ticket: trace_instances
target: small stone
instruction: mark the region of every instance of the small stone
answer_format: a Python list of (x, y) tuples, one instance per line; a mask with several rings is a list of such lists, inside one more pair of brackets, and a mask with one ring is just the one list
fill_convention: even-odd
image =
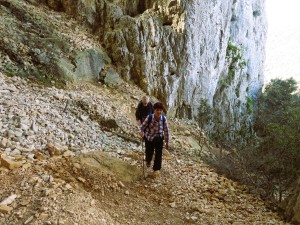
[(72, 188), (73, 187), (69, 184), (66, 184), (65, 187), (66, 189), (71, 190)]
[(5, 205), (0, 205), (0, 212), (4, 214), (10, 213), (13, 209), (12, 207)]
[(1, 157), (1, 165), (9, 169), (15, 169), (20, 167), (24, 164), (21, 162), (16, 162), (6, 157)]
[(84, 178), (80, 177), (77, 178), (80, 182), (85, 183), (86, 181)]
[(24, 200), (21, 200), (19, 204), (22, 206), (27, 206), (30, 202), (30, 200), (26, 199), (22, 199)]
[(73, 163), (73, 166), (78, 169), (81, 169), (81, 165), (78, 163)]
[(75, 153), (69, 150), (67, 152), (66, 150), (63, 154), (64, 157), (71, 157), (75, 156)]
[(2, 138), (2, 140), (0, 142), (0, 147), (2, 148), (6, 148), (8, 141), (8, 139), (6, 138)]
[(24, 225), (29, 224), (34, 218), (35, 217), (31, 216), (24, 222)]
[(49, 215), (45, 213), (41, 213), (39, 216), (39, 219), (44, 220), (47, 218), (48, 218)]
[(169, 202), (169, 206), (172, 208), (175, 208), (176, 207), (176, 203), (174, 202), (170, 203)]
[(118, 185), (119, 187), (124, 188), (126, 186), (120, 181), (119, 180)]
[(36, 153), (35, 151), (34, 157), (35, 159), (42, 160), (46, 160), (47, 159), (45, 155), (41, 152), (37, 151)]

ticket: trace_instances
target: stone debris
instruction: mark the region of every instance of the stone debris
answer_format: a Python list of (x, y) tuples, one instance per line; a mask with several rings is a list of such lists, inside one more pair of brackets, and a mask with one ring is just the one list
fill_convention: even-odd
[(6, 214), (10, 213), (13, 209), (12, 207), (5, 205), (0, 205), (0, 213)]
[[(92, 84), (83, 82), (76, 84), (68, 84), (65, 90), (49, 87), (43, 87), (16, 76), (9, 77), (0, 72), (0, 153), (1, 157), (0, 178), (0, 200), (5, 203), (0, 206), (0, 224), (63, 224), (128, 225), (137, 224), (141, 225), (156, 224), (172, 225), (177, 224), (285, 224), (276, 213), (272, 212), (259, 197), (251, 195), (240, 185), (214, 172), (210, 167), (200, 160), (194, 161), (196, 152), (201, 150), (195, 137), (204, 137), (199, 128), (190, 121), (168, 118), (171, 130), (171, 141), (169, 151), (164, 150), (162, 172), (153, 175), (151, 169), (147, 172), (148, 176), (144, 179), (141, 174), (143, 157), (142, 148), (135, 123), (134, 110), (140, 98), (144, 93), (131, 84), (123, 83), (113, 89), (100, 84)], [(70, 40), (71, 48), (84, 50), (101, 46), (97, 45), (75, 21), (66, 19), (64, 15), (54, 12), (50, 16), (53, 24)], [(15, 47), (19, 52), (30, 51), (19, 43), (9, 39), (3, 41)], [(92, 155), (103, 151), (118, 161), (114, 161)], [(0, 55), (0, 66), (11, 65), (10, 59)], [(39, 49), (32, 49), (44, 62), (48, 60)], [(25, 5), (33, 10), (38, 10), (32, 6)], [(29, 21), (25, 26), (34, 26)], [(0, 29), (4, 29), (4, 25), (0, 23)], [(36, 20), (43, 20), (38, 15)], [(41, 9), (40, 15), (46, 13)], [(122, 162), (123, 167), (118, 168)], [(30, 58), (23, 61), (29, 62)]]
[(21, 167), (23, 164), (23, 162), (16, 162), (12, 159), (11, 159), (8, 157), (3, 155), (2, 157), (1, 155), (1, 166), (6, 167), (8, 169), (15, 169)]
[[(41, 87), (27, 83), (16, 77), (9, 78), (0, 73), (0, 82), (18, 87), (16, 91), (3, 94), (0, 100), (0, 153), (1, 157), (0, 178), (1, 184), (0, 201), (10, 196), (19, 196), (9, 204), (1, 205), (0, 214), (0, 224), (142, 224), (232, 224), (236, 223), (251, 224), (284, 224), (276, 214), (266, 208), (262, 200), (247, 193), (244, 187), (216, 173), (201, 160), (195, 161), (191, 159), (198, 147), (192, 139), (197, 136), (197, 126), (188, 125), (183, 121), (169, 118), (171, 133), (170, 150), (163, 153), (163, 167), (160, 173), (152, 173), (151, 168), (147, 168), (145, 180), (142, 174), (142, 161), (143, 157), (141, 143), (133, 141), (137, 136), (133, 110), (129, 113), (124, 105), (130, 105), (133, 109), (138, 101), (130, 96), (142, 95), (141, 91), (133, 87), (121, 88), (117, 91), (103, 86), (96, 86), (86, 83), (71, 85), (65, 90)], [(64, 98), (52, 96), (68, 96), (72, 101), (64, 112)], [(109, 126), (102, 122), (109, 118), (115, 120), (117, 125)], [(107, 159), (103, 156), (96, 156), (101, 151), (115, 159)], [(122, 132), (134, 139), (122, 138), (117, 132)], [(133, 120), (127, 119), (130, 114)], [(22, 166), (17, 167), (15, 163)]]
[(10, 196), (5, 199), (4, 200), (0, 202), (0, 206), (5, 205), (10, 205), (17, 197), (18, 196), (14, 194)]

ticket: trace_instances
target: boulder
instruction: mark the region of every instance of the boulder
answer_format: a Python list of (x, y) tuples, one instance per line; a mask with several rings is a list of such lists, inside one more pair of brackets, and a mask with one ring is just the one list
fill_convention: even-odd
[(58, 60), (57, 65), (57, 70), (59, 74), (67, 80), (74, 81), (82, 80), (91, 81), (99, 81), (99, 74), (106, 64), (110, 63), (110, 58), (102, 51), (98, 49), (88, 49), (83, 51), (77, 51), (72, 61), (68, 59), (64, 58)]

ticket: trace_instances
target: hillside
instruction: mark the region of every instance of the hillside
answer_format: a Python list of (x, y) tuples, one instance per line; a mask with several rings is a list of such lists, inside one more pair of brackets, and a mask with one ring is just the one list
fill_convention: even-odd
[[(195, 127), (176, 120), (169, 119), (171, 127), (171, 149), (169, 153), (165, 151), (161, 178), (142, 177), (142, 147), (134, 134), (136, 129), (133, 114), (134, 106), (137, 102), (136, 97), (141, 94), (139, 90), (127, 84), (116, 89), (85, 83), (70, 86), (63, 90), (34, 85), (17, 77), (8, 78), (1, 73), (0, 79), (1, 89), (0, 113), (1, 137), (0, 148), (2, 160), (1, 173), (1, 202), (10, 196), (16, 197), (7, 207), (1, 206), (0, 224), (30, 224), (55, 224), (283, 224), (277, 215), (269, 210), (262, 200), (247, 193), (247, 188), (236, 183), (216, 173), (210, 167), (200, 160), (195, 160), (195, 153), (197, 146), (194, 135)], [(118, 125), (110, 129), (101, 123), (104, 119)], [(14, 168), (10, 170), (6, 166)]]
[[(24, 75), (43, 60), (51, 59), (51, 49), (55, 55), (57, 48), (49, 47), (54, 39), (43, 39), (46, 49), (44, 54), (38, 51), (34, 55), (29, 43), (25, 46), (20, 40), (48, 29), (48, 33), (54, 26), (56, 38), (70, 43), (70, 48), (80, 50), (102, 47), (88, 30), (64, 14), (50, 11), (41, 7), (32, 7), (21, 3), (19, 10), (12, 10), (16, 15), (22, 7), (28, 11), (28, 19), (33, 14), (42, 21), (49, 21), (48, 26), (33, 26), (33, 23), (16, 23), (15, 18), (2, 7), (0, 28), (1, 36), (0, 75), (0, 153), (1, 157), (0, 178), (0, 224), (58, 224), (62, 225), (75, 224), (119, 225), (176, 224), (286, 224), (257, 196), (251, 195), (246, 187), (218, 174), (197, 156), (199, 150), (198, 139), (200, 132), (199, 128), (189, 121), (168, 118), (171, 131), (171, 140), (169, 152), (164, 149), (163, 166), (160, 177), (151, 177), (151, 171), (146, 171), (147, 176), (144, 180), (142, 169), (143, 148), (137, 133), (134, 115), (135, 106), (144, 93), (135, 86), (126, 82), (110, 87), (102, 83), (91, 82), (65, 83), (60, 80), (50, 81), (46, 86), (37, 84), (34, 77)], [(17, 33), (25, 27), (26, 33)], [(58, 52), (63, 56), (65, 52)], [(53, 86), (64, 87), (59, 89)]]

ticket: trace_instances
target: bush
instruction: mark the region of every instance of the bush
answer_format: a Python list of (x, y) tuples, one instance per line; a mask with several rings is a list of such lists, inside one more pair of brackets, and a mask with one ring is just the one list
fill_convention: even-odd
[[(259, 102), (258, 116), (254, 124), (255, 136), (248, 128), (248, 126), (241, 126), (234, 140), (231, 145), (221, 157), (214, 157), (213, 163), (219, 170), (230, 177), (248, 185), (252, 190), (266, 198), (280, 202), (288, 193), (288, 190), (291, 185), (300, 175), (300, 97), (296, 81), (292, 79), (285, 80), (275, 79), (270, 82), (266, 87)], [(224, 141), (225, 133), (231, 130), (227, 126), (224, 130), (220, 130), (217, 137), (214, 137), (214, 141), (219, 140), (220, 149), (224, 148)], [(252, 111), (252, 100), (248, 98), (248, 110)], [(242, 141), (237, 142), (238, 137), (245, 140), (241, 146)]]
[(296, 81), (292, 78), (286, 80), (274, 79), (267, 85), (260, 101), (259, 115), (256, 121), (255, 126), (257, 133), (262, 138), (259, 147), (255, 149), (257, 164), (256, 175), (262, 177), (266, 177), (264, 182), (270, 185), (264, 185), (267, 189), (269, 196), (273, 197), (280, 201), (291, 184), (299, 176), (300, 168), (300, 98)]

